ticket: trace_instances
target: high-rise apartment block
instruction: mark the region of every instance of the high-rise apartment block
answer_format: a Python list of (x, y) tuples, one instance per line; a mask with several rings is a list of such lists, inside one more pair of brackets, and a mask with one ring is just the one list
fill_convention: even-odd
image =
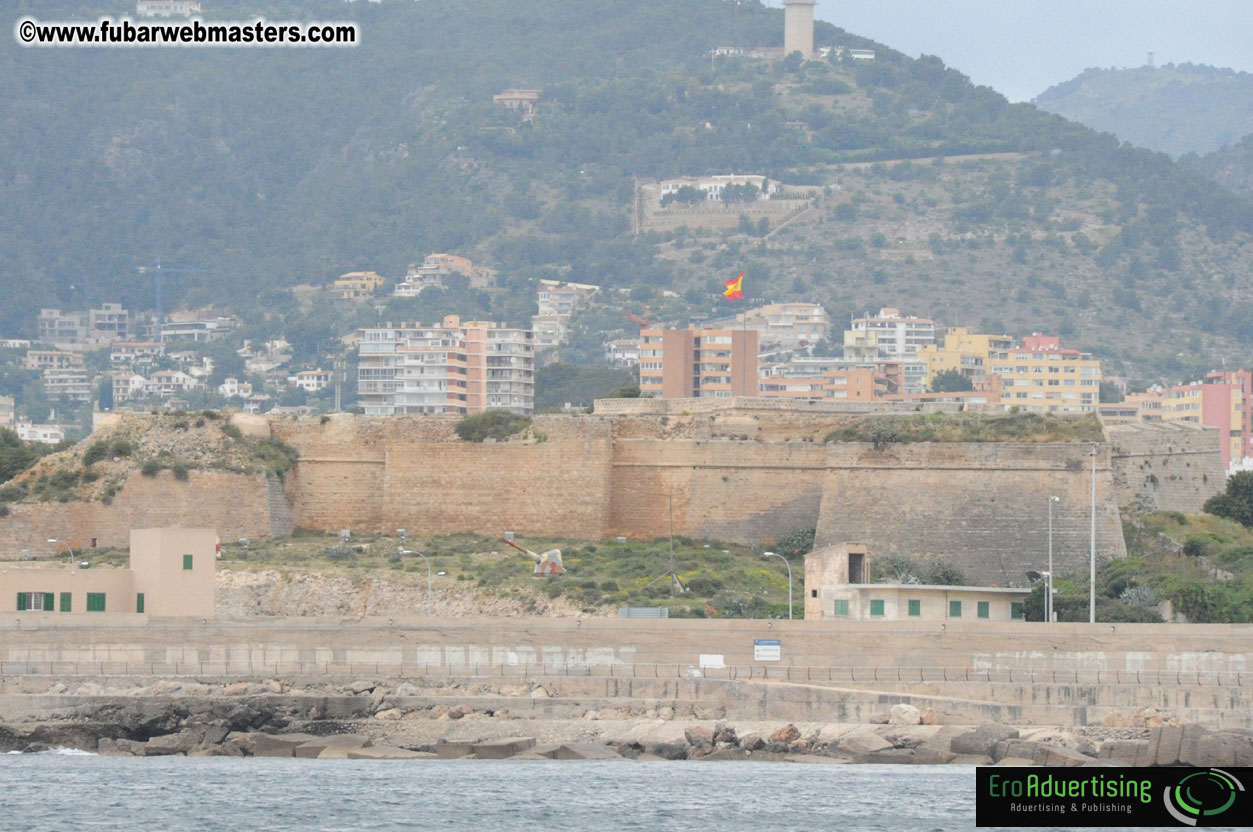
[(446, 316), (440, 325), (400, 324), (362, 330), (359, 348), (358, 397), (366, 415), (433, 414), (474, 414), (494, 408), (527, 415), (534, 411), (535, 355), (533, 333), (528, 329), (511, 328), (495, 322), (461, 321), (457, 315)]
[(1077, 350), (1060, 348), (1059, 337), (1036, 333), (1022, 339), (1022, 346), (1009, 349), (1004, 358), (994, 359), (989, 370), (1002, 378), (1001, 404), (1032, 412), (1068, 414), (1098, 412), (1099, 386), (1102, 377), (1099, 360)]
[(846, 355), (850, 354), (848, 347), (862, 346), (876, 350), (879, 357), (915, 357), (923, 346), (935, 344), (936, 325), (934, 320), (901, 315), (897, 308), (882, 308), (876, 316), (869, 315), (851, 320), (850, 329), (845, 332)]
[(757, 361), (758, 333), (753, 330), (709, 329), (665, 330), (645, 329), (641, 331), (640, 364), (640, 389), (642, 395), (663, 398), (728, 398), (734, 396), (757, 396), (759, 384)]

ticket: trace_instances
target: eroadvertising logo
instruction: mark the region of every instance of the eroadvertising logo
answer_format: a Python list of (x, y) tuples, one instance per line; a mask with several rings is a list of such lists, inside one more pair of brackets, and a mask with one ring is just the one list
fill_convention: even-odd
[(1253, 782), (1253, 768), (1131, 768), (1087, 769), (1044, 767), (1020, 768), (980, 767), (976, 773), (976, 825), (1012, 827), (1060, 826), (1077, 828), (1088, 827), (1212, 826), (1233, 827), (1253, 827), (1253, 810), (1243, 782)]

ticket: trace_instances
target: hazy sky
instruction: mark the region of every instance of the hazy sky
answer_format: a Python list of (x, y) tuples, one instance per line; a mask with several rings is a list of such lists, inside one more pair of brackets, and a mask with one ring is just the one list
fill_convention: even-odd
[(1029, 100), (1053, 84), (1070, 79), (1088, 67), (1134, 67), (1144, 65), (1151, 49), (1157, 64), (1199, 62), (1253, 73), (1253, 0), (819, 0), (815, 15), (856, 34), (870, 37), (909, 55), (934, 54), (978, 83), (991, 86), (1013, 101)]

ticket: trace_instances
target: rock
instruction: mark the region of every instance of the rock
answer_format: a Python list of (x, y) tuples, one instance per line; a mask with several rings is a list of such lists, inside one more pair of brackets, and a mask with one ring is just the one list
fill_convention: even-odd
[(699, 748), (707, 748), (712, 746), (714, 742), (714, 732), (710, 727), (697, 725), (687, 727), (684, 732), (685, 738), (689, 745)]
[(1240, 764), (1236, 761), (1242, 757), (1247, 757), (1247, 752), (1242, 755), (1241, 750), (1249, 748), (1251, 738), (1244, 736), (1223, 732), (1206, 734), (1194, 740), (1186, 735), (1181, 748), (1180, 761), (1185, 764), (1200, 767), (1233, 767)]
[(871, 731), (863, 730), (850, 733), (839, 739), (835, 746), (841, 754), (855, 758), (860, 755), (872, 753), (887, 749), (892, 747), (890, 743)]
[(350, 760), (378, 760), (430, 758), (435, 755), (391, 746), (372, 746), (346, 751), (346, 758)]
[(261, 757), (293, 757), (295, 747), (310, 741), (321, 739), (313, 735), (301, 733), (277, 735), (256, 733), (251, 735), (252, 743), (252, 756)]
[(878, 713), (870, 716), (868, 720), (869, 724), (889, 724), (889, 715), (885, 713)]
[(395, 688), (395, 695), (399, 697), (409, 697), (422, 695), (421, 690), (416, 686), (409, 682), (402, 682)]
[(1179, 757), (1183, 738), (1184, 726), (1163, 725), (1151, 730), (1149, 741), (1149, 751), (1152, 755), (1152, 764), (1162, 766), (1176, 765), (1180, 761)]
[(534, 737), (514, 737), (478, 743), (473, 746), (473, 754), (476, 759), (505, 759), (530, 749), (537, 745)]
[(143, 756), (146, 743), (123, 739), (114, 739), (105, 737), (99, 740), (97, 749), (99, 754), (103, 756)]
[(100, 685), (93, 683), (84, 683), (75, 690), (75, 695), (80, 696), (97, 696), (101, 695), (103, 690)]
[(1128, 766), (1134, 766), (1143, 765), (1140, 761), (1144, 759), (1149, 745), (1148, 741), (1142, 740), (1111, 740), (1102, 744), (1098, 753), (1098, 759), (1119, 761)]
[(670, 720), (674, 718), (675, 714), (673, 707), (669, 706), (663, 706), (658, 709), (658, 718), (665, 720)]
[(958, 754), (950, 761), (956, 765), (983, 766), (991, 765), (994, 762), (990, 756), (962, 754)]
[(143, 756), (163, 756), (177, 754), (185, 754), (199, 746), (203, 736), (200, 732), (191, 730), (149, 738), (144, 747)]
[(901, 703), (892, 706), (890, 710), (888, 724), (897, 725), (916, 725), (921, 723), (921, 711), (913, 705)]
[(719, 726), (714, 735), (713, 740), (715, 744), (721, 744), (725, 743), (734, 744), (738, 744), (738, 738), (734, 728), (727, 726)]
[(1074, 767), (1099, 762), (1094, 758), (1075, 750), (1044, 744), (1038, 744), (1033, 758), (1039, 765), (1058, 767)]
[(222, 692), (223, 696), (239, 696), (248, 694), (251, 686), (246, 682), (241, 681), (229, 684), (225, 686)]
[(1016, 767), (1023, 767), (1035, 765), (1033, 758), (1011, 757), (1006, 757), (994, 763), (999, 766)]
[(929, 709), (923, 709), (920, 714), (920, 724), (925, 725), (936, 725), (940, 723), (939, 714), (935, 709), (927, 708)]
[(666, 760), (676, 760), (685, 759), (687, 755), (688, 745), (685, 743), (656, 743), (650, 747), (649, 752)]
[(150, 696), (168, 696), (180, 693), (183, 689), (183, 685), (177, 681), (169, 680), (160, 680), (147, 688), (147, 694)]
[(740, 740), (740, 747), (749, 751), (758, 751), (765, 748), (766, 742), (763, 738), (756, 734), (748, 734)]
[(459, 720), (472, 713), (472, 709), (462, 705), (458, 705), (450, 708), (447, 712), (447, 717), (452, 720)]
[(346, 759), (347, 751), (373, 746), (372, 741), (369, 737), (359, 734), (343, 734), (322, 737), (300, 744), (293, 749), (293, 756), (299, 758), (313, 758)]
[(559, 760), (583, 760), (606, 759), (616, 759), (621, 757), (620, 753), (611, 747), (597, 743), (565, 743), (558, 746), (556, 750), (549, 758)]
[(474, 754), (475, 741), (454, 741), (442, 739), (436, 744), (435, 751), (436, 756), (442, 759), (454, 759), (468, 757)]
[(349, 685), (348, 689), (352, 694), (357, 695), (373, 691), (378, 685), (376, 682), (366, 680), (357, 680)]
[(998, 762), (1007, 757), (1014, 757), (1035, 760), (1038, 744), (1029, 740), (1015, 739), (1004, 739), (993, 744), (990, 756)]
[(689, 759), (696, 759), (706, 761), (732, 761), (749, 759), (750, 752), (737, 747), (711, 748), (698, 749), (694, 747), (689, 751)]
[(205, 729), (202, 744), (206, 746), (221, 744), (225, 740), (229, 733), (229, 728), (225, 726), (210, 726)]
[(801, 738), (800, 730), (794, 724), (790, 724), (778, 729), (771, 734), (769, 738), (769, 742), (774, 743), (791, 743)]
[(530, 698), (535, 699), (546, 699), (550, 696), (547, 690), (543, 686), (539, 686), (531, 691)]
[(283, 685), (277, 680), (272, 679), (261, 683), (261, 687), (268, 693), (275, 694), (281, 694), (283, 691)]
[(996, 724), (984, 724), (969, 732), (953, 738), (950, 743), (950, 749), (953, 753), (986, 756), (992, 756), (993, 746), (998, 742), (1009, 739), (1015, 739), (1019, 737), (1019, 730)]
[(402, 709), (393, 707), (385, 710), (382, 710), (375, 714), (375, 718), (381, 720), (398, 720), (402, 718), (404, 714)]

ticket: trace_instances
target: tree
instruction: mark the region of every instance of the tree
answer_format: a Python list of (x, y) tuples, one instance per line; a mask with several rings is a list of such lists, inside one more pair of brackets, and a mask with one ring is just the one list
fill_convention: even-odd
[(20, 440), (17, 433), (7, 428), (0, 428), (0, 484), (7, 481), (28, 468), (39, 458), (39, 454)]
[(936, 393), (951, 392), (964, 392), (974, 390), (973, 383), (956, 369), (949, 369), (936, 374), (932, 381), (931, 391)]
[(1243, 471), (1231, 475), (1227, 480), (1225, 491), (1207, 500), (1203, 507), (1204, 512), (1234, 520), (1247, 527), (1253, 527), (1253, 472)]
[(1102, 403), (1116, 403), (1124, 401), (1125, 397), (1122, 391), (1116, 383), (1109, 381), (1101, 381), (1099, 388), (1099, 401)]
[(660, 203), (663, 208), (674, 202), (693, 205), (700, 203), (706, 199), (705, 192), (699, 188), (688, 185), (683, 185), (678, 189), (663, 196)]

